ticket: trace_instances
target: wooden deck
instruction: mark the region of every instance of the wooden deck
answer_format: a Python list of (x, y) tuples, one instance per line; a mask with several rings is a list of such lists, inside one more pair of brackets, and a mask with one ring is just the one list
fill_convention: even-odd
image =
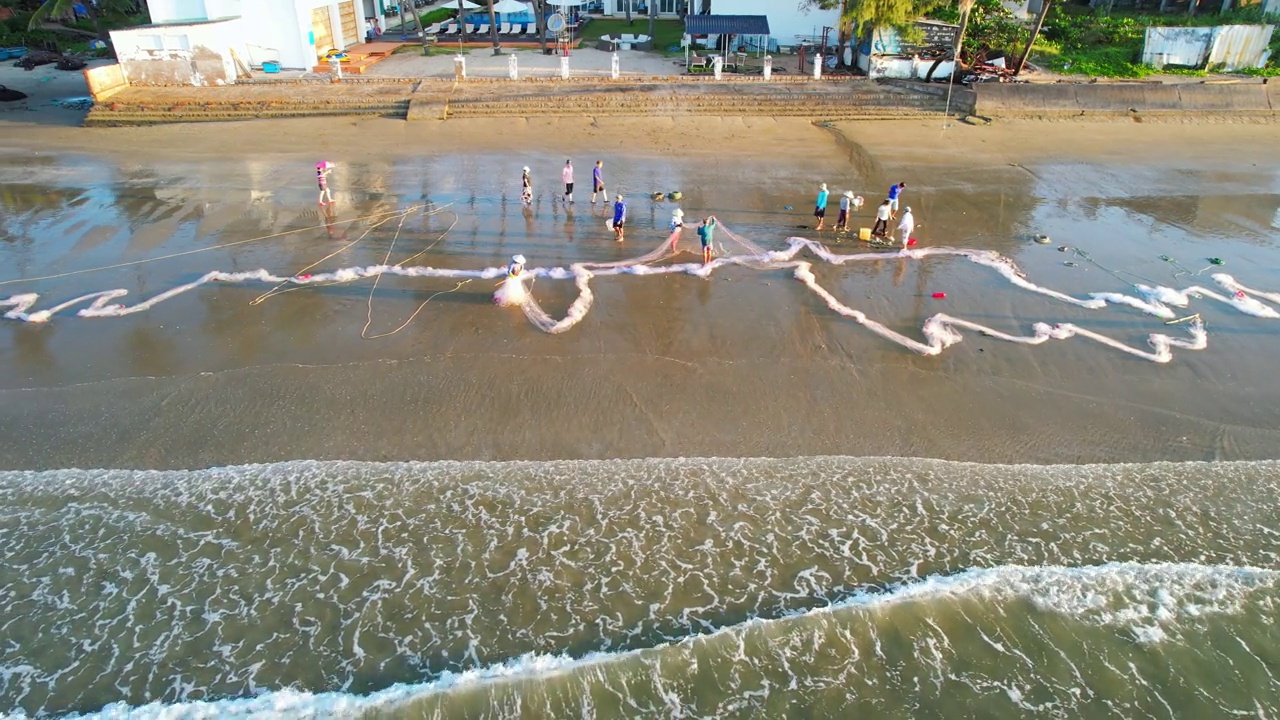
[[(371, 43), (361, 43), (350, 47), (345, 50), (347, 57), (342, 63), (343, 73), (362, 74), (369, 68), (393, 54), (398, 48), (416, 43), (393, 41), (379, 41)], [(314, 73), (328, 73), (331, 69), (330, 64), (326, 61), (318, 63), (313, 69)]]

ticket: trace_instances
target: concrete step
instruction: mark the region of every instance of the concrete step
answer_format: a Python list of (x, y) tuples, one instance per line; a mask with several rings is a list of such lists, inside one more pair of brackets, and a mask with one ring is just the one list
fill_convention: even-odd
[(374, 109), (328, 108), (279, 108), (271, 110), (213, 110), (198, 112), (174, 112), (162, 109), (122, 111), (104, 110), (98, 107), (91, 109), (84, 121), (85, 126), (112, 126), (145, 125), (186, 122), (230, 121), (263, 118), (343, 116), (363, 115), (372, 116), (405, 117), (407, 112), (407, 104), (399, 107)]

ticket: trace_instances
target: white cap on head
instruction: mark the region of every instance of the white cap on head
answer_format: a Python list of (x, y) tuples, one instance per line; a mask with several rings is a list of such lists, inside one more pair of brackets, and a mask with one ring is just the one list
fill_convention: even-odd
[(853, 191), (849, 190), (844, 193), (845, 196), (849, 198), (853, 198), (855, 196), (854, 195)]
[(530, 169), (528, 166), (524, 166), (523, 168), (523, 172), (527, 174), (530, 173)]
[(909, 205), (905, 207), (905, 212), (907, 213), (911, 213), (912, 211)]
[(525, 256), (517, 254), (512, 257), (512, 261), (517, 264), (521, 264), (522, 265), (526, 263)]
[(822, 183), (821, 186), (821, 190), (827, 190), (827, 185), (826, 183)]
[(682, 209), (678, 208), (676, 208), (673, 212), (673, 216), (678, 217), (683, 217), (684, 213)]

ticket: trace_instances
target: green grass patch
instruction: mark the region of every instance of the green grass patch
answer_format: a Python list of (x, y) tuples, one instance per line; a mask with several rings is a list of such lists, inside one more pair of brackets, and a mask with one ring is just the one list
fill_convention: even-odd
[(448, 8), (442, 7), (430, 10), (420, 15), (420, 22), (425, 26), (450, 20), (456, 16), (457, 12), (457, 8)]
[[(634, 15), (633, 23), (629, 25), (624, 18), (593, 19), (584, 27), (580, 38), (592, 46), (604, 35), (617, 36), (623, 34), (648, 34), (649, 20), (647, 16)], [(684, 34), (684, 25), (680, 20), (670, 19), (656, 19), (654, 23), (654, 33), (653, 42), (654, 52), (666, 55), (668, 48), (679, 45)]]

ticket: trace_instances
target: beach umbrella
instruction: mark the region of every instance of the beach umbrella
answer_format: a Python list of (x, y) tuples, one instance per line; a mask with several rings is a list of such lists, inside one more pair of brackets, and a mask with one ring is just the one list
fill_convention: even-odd
[(558, 7), (574, 7), (586, 4), (587, 0), (545, 0), (546, 4)]
[(496, 13), (507, 14), (515, 14), (524, 13), (529, 11), (529, 6), (519, 0), (500, 0), (494, 4), (493, 9)]
[(440, 7), (453, 8), (460, 8), (466, 10), (473, 10), (481, 8), (482, 6), (469, 0), (449, 0), (451, 1)]

